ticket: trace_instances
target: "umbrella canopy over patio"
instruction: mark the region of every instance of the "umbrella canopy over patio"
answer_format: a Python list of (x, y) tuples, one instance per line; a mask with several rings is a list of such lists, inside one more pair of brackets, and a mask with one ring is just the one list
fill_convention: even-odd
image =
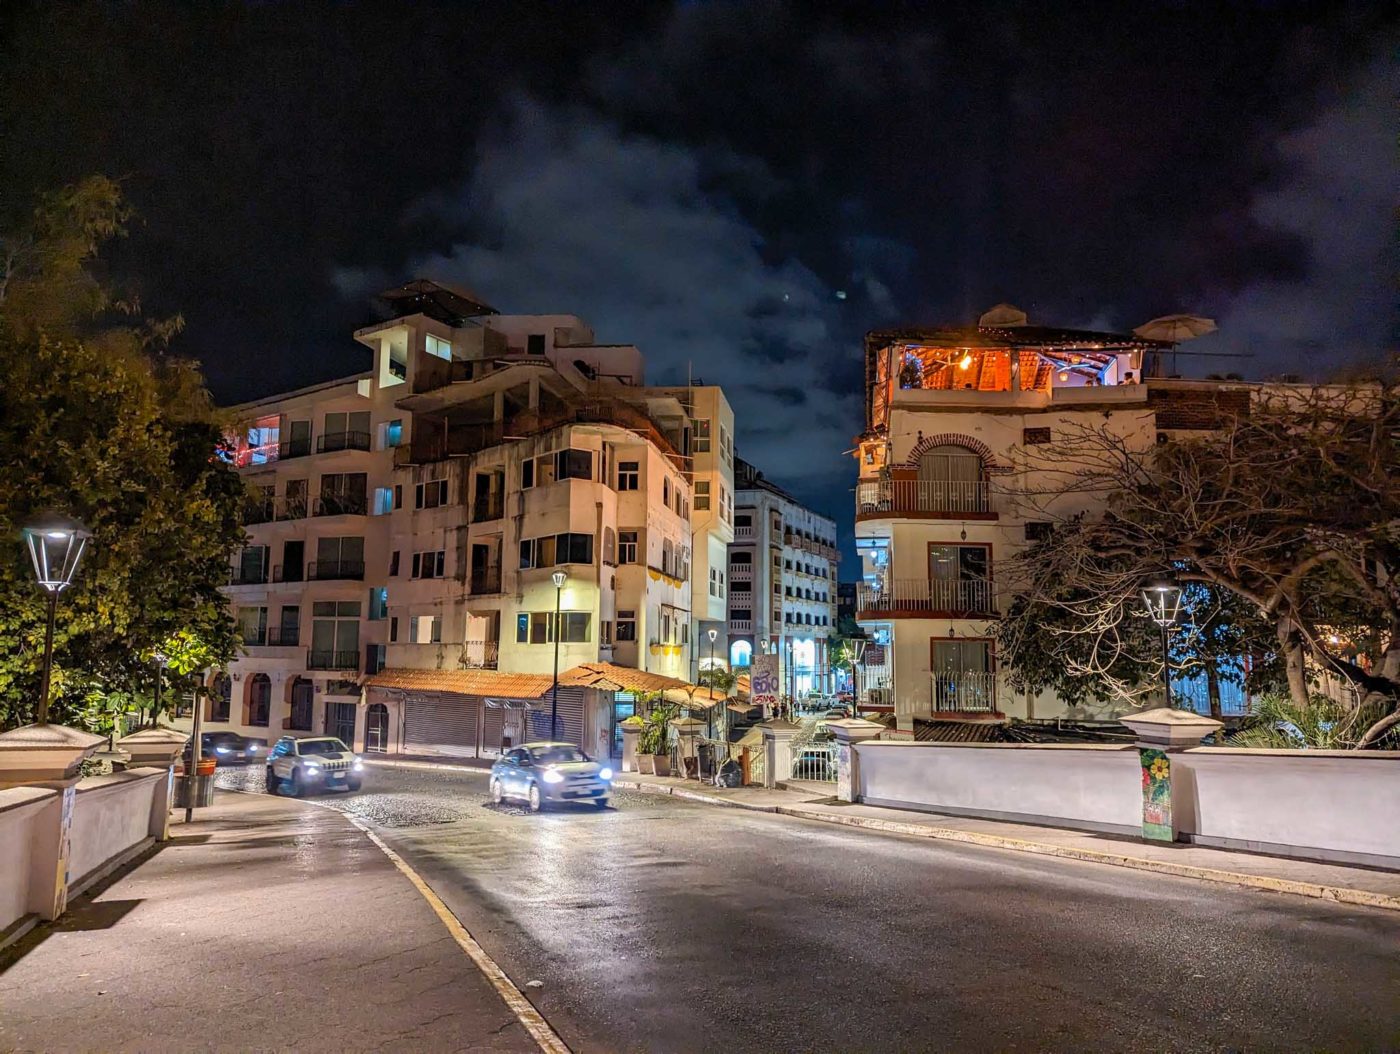
[(1182, 314), (1174, 314), (1154, 319), (1134, 329), (1132, 333), (1144, 339), (1162, 341), (1177, 344), (1214, 332), (1218, 328), (1212, 319)]

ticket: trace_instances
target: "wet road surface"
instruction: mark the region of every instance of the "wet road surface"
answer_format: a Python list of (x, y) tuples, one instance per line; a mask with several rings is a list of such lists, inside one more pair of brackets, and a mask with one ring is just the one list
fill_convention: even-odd
[[(1400, 915), (1058, 859), (878, 834), (622, 791), (611, 810), (580, 806), (537, 815), (487, 802), (485, 773), (375, 767), (357, 794), (333, 793), (315, 799), (369, 821), (416, 868), (576, 1050), (674, 1051), (1400, 1049)], [(218, 781), (261, 790), (262, 772), (229, 770)]]

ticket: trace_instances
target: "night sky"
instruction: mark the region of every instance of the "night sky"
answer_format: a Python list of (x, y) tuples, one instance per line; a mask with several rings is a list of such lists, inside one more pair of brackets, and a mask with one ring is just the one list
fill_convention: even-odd
[(234, 401), (363, 369), (368, 355), (349, 334), (375, 317), (369, 294), (417, 275), (468, 286), (503, 311), (578, 313), (604, 341), (638, 343), (658, 384), (695, 377), (724, 386), (738, 414), (739, 453), (849, 528), (854, 463), (840, 456), (860, 427), (860, 335), (889, 324), (967, 322), (1004, 299), (1045, 323), (1125, 328), (1179, 310), (1216, 317), (1223, 331), (1191, 346), (1251, 357), (1183, 360), (1183, 371), (1313, 375), (1380, 355), (1397, 341), (1400, 31), (1393, 5), (994, 4), (884, 5), (390, 4), (12, 4), (0, 16), (0, 217), (9, 222), (41, 191), (98, 171), (120, 178), (142, 218), (109, 261), (153, 313), (183, 313), (189, 325), (176, 350), (201, 360), (217, 397)]

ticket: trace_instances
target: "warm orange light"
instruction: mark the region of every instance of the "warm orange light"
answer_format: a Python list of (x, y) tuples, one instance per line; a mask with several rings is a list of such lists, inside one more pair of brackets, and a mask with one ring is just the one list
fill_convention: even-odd
[(1065, 382), (1069, 381), (1070, 375), (1068, 371), (1063, 371), (1058, 374), (1058, 378), (1061, 382)]
[(965, 370), (969, 369), (973, 362), (973, 358), (970, 353), (966, 353), (960, 361), (959, 365), (961, 369)]

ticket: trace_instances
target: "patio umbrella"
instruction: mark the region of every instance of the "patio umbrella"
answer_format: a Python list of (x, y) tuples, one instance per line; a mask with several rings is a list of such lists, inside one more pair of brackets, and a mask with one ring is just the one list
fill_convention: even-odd
[(1201, 317), (1181, 314), (1176, 314), (1156, 318), (1134, 329), (1132, 333), (1144, 339), (1178, 344), (1216, 331), (1217, 327), (1213, 320)]

